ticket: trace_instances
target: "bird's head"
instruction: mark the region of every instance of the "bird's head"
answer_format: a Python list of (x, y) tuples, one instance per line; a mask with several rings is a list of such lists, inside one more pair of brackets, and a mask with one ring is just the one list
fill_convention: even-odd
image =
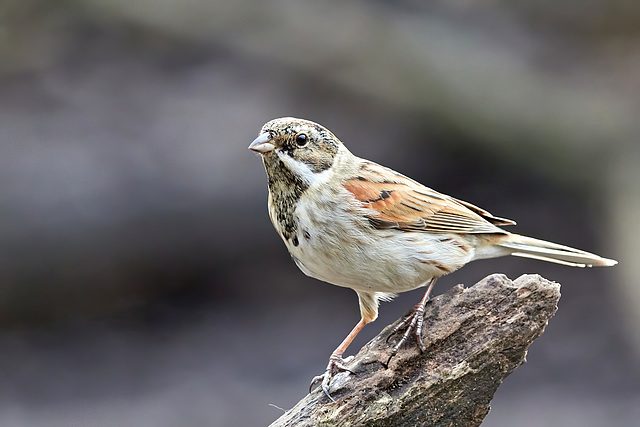
[(344, 145), (326, 128), (316, 123), (307, 120), (289, 117), (273, 119), (263, 126), (258, 137), (253, 141), (249, 148), (262, 156), (268, 174), (272, 173), (271, 168), (285, 168), (302, 180), (308, 183), (314, 181), (317, 175), (331, 168), (337, 155), (342, 151), (346, 151)]

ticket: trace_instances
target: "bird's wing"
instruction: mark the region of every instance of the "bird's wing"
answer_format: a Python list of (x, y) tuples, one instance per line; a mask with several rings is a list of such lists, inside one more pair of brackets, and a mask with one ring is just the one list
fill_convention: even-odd
[(489, 212), (469, 203), (461, 201), (428, 188), (411, 179), (392, 170), (364, 160), (357, 175), (345, 181), (344, 186), (363, 206), (375, 212), (367, 218), (375, 228), (394, 228), (402, 230), (438, 232), (447, 233), (507, 233), (497, 226), (514, 225), (513, 221), (493, 216)]

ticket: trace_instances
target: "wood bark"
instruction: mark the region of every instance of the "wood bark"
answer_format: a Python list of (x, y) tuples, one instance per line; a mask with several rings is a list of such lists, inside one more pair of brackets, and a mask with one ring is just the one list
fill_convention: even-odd
[(513, 281), (499, 273), (485, 278), (469, 289), (459, 285), (433, 299), (427, 304), (422, 336), (426, 351), (421, 354), (413, 338), (408, 340), (386, 368), (383, 363), (387, 361), (392, 345), (399, 336), (394, 336), (387, 340), (392, 329), (401, 319), (388, 326), (359, 351), (347, 364), (353, 374), (347, 372), (339, 374), (333, 379), (330, 389), (334, 402), (328, 399), (319, 388), (304, 398), (272, 424), (271, 427), (292, 426), (479, 426), (490, 409), (489, 403), (503, 379), (524, 362), (528, 346), (543, 332), (548, 321), (555, 313), (560, 296), (560, 285), (536, 275), (524, 275)]

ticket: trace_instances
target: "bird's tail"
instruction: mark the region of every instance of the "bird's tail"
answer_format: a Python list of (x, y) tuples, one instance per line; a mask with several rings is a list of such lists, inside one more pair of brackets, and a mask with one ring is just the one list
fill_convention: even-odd
[(588, 252), (562, 245), (537, 239), (515, 234), (510, 234), (505, 236), (503, 241), (496, 245), (508, 250), (511, 255), (530, 258), (578, 267), (607, 266), (612, 266), (618, 263), (615, 260), (604, 258)]

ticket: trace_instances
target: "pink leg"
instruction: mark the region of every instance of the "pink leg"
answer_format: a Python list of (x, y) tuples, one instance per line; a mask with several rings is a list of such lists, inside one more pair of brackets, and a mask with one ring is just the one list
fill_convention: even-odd
[(342, 356), (353, 340), (367, 323), (363, 318), (358, 323), (330, 356), (329, 363), (324, 374), (314, 377), (310, 385), (310, 392), (313, 387), (319, 383), (321, 383), (323, 392), (333, 401), (335, 400), (330, 395), (328, 389), (330, 382), (334, 375), (338, 373), (338, 372), (349, 371), (343, 364)]

